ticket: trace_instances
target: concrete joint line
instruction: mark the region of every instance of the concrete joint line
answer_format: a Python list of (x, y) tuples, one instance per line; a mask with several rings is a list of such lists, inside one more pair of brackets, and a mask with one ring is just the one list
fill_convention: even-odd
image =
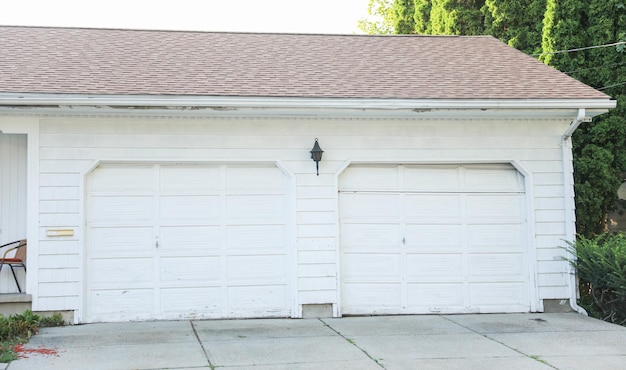
[(528, 354), (521, 351), (493, 338), (486, 334), (484, 334), (472, 329), (444, 316), (439, 316), (452, 323), (471, 331), (488, 339), (492, 341), (508, 348), (526, 357), (558, 370), (558, 368), (552, 365), (545, 360), (542, 359), (538, 356)]
[(358, 346), (354, 340), (348, 338), (332, 327), (326, 322), (323, 319), (319, 318), (318, 320), (328, 328), (334, 332), (349, 343), (362, 352), (379, 366), (383, 369), (386, 369), (379, 361), (371, 356), (367, 351), (362, 348)]
[(200, 339), (194, 324), (193, 321), (189, 321), (191, 327), (196, 339), (201, 347), (207, 361), (211, 370), (215, 370), (215, 365), (213, 365), (208, 355), (207, 351), (202, 342)]

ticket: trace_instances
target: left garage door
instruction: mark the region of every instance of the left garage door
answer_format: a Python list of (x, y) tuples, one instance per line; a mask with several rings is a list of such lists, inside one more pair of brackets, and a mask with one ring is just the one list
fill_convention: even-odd
[(280, 317), (290, 315), (290, 285), (288, 275), (288, 215), (287, 180), (282, 171), (271, 165), (127, 165), (111, 164), (98, 166), (88, 177), (86, 186), (87, 216), (86, 239), (86, 287), (85, 322), (194, 318)]

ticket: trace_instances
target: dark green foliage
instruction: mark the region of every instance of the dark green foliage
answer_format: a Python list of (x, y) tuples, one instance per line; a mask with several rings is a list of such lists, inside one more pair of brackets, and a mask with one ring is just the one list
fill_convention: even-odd
[[(626, 82), (626, 55), (614, 46), (572, 52), (541, 55), (540, 59), (560, 70), (585, 83), (613, 96), (618, 102), (618, 107), (607, 114), (595, 118), (592, 124), (582, 125), (573, 136), (574, 171), (577, 214), (577, 231), (588, 238), (606, 231), (607, 213), (614, 209), (617, 202), (617, 191), (622, 181), (622, 173), (626, 171), (626, 112), (625, 107), (626, 99), (624, 87), (621, 83)], [(548, 0), (544, 23), (544, 30), (542, 44), (545, 52), (573, 49), (587, 46), (611, 44), (622, 38), (626, 23), (626, 10), (620, 0), (562, 1)]]
[(50, 316), (42, 317), (40, 320), (40, 327), (53, 327), (64, 326), (65, 322), (61, 314), (55, 312)]
[(399, 34), (410, 34), (415, 33), (414, 6), (414, 0), (395, 0), (392, 6), (394, 17), (394, 24), (393, 24), (395, 32)]
[(21, 314), (11, 315), (7, 317), (0, 315), (0, 363), (4, 363), (9, 362), (17, 358), (17, 356), (14, 351), (14, 347), (19, 344), (27, 342), (30, 337), (38, 333), (40, 327), (51, 326), (63, 326), (65, 323), (61, 315), (56, 313), (49, 317), (42, 318), (28, 309)]
[(626, 325), (626, 236), (622, 235), (601, 234), (601, 235), (591, 239), (580, 236), (575, 243), (570, 243), (571, 253), (577, 257), (569, 262), (576, 268), (580, 283), (581, 298), (579, 304), (588, 311), (591, 316), (622, 325)]
[(398, 34), (412, 34), (410, 33), (440, 35), (476, 35), (484, 33), (484, 16), (481, 10), (484, 4), (485, 0), (395, 0), (393, 6), (395, 20), (394, 25), (394, 32)]
[(39, 329), (40, 316), (33, 314), (31, 310), (27, 310), (21, 314), (11, 315), (7, 317), (0, 315), (0, 341), (8, 341), (20, 338), (29, 338), (33, 335), (38, 333)]
[(546, 0), (486, 0), (482, 10), (485, 18), (485, 34), (489, 34), (528, 54), (541, 53), (542, 30), (543, 26), (542, 20), (546, 9)]
[(432, 5), (431, 0), (414, 0), (414, 19), (415, 33), (420, 34), (431, 34), (430, 16)]

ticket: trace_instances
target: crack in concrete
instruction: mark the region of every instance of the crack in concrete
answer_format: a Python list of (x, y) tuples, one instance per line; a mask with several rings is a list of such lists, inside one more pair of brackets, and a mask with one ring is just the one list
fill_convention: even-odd
[(379, 366), (383, 369), (386, 369), (379, 361), (373, 357), (364, 349), (358, 346), (355, 341), (349, 338), (348, 338), (335, 329), (322, 319), (318, 318), (319, 321), (327, 327), (356, 348), (362, 352)]
[(200, 339), (194, 324), (193, 321), (189, 321), (191, 327), (196, 339), (198, 342), (203, 351), (203, 352), (211, 370), (215, 370), (216, 366), (212, 364), (206, 349), (204, 345)]
[(468, 330), (484, 337), (494, 342), (504, 346), (526, 357), (555, 369), (559, 370), (559, 369), (538, 356), (525, 353), (519, 350), (493, 338), (486, 334), (481, 333), (469, 327), (463, 325), (447, 317), (443, 316), (438, 316), (452, 323), (464, 328)]

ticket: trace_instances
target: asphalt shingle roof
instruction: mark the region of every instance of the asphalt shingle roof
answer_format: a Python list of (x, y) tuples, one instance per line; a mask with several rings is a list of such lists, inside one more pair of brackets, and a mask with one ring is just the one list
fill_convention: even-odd
[(381, 36), (228, 33), (63, 28), (18, 27), (0, 26), (0, 93), (24, 93), (150, 95), (234, 96), (257, 97), (447, 99), (608, 99), (606, 95), (488, 36)]

